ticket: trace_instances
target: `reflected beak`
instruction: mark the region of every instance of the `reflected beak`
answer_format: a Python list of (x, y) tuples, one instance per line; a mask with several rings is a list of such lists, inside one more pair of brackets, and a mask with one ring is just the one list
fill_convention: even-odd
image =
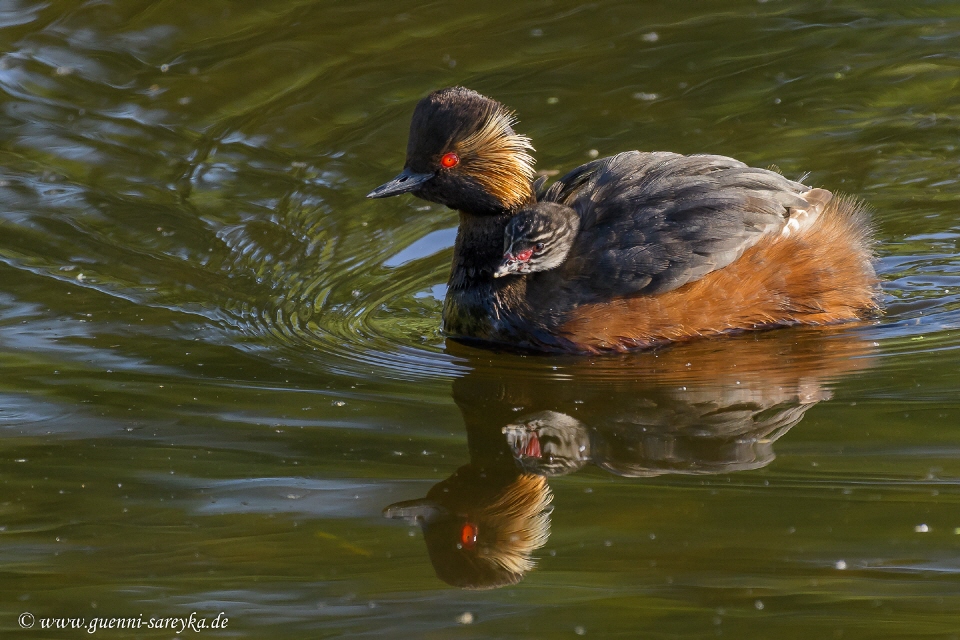
[(430, 500), (424, 498), (421, 499), (399, 502), (390, 505), (383, 510), (384, 517), (395, 519), (401, 519), (418, 522), (432, 522), (441, 516), (445, 510), (441, 506)]
[(417, 173), (405, 168), (399, 175), (392, 180), (378, 187), (366, 195), (367, 198), (383, 198), (398, 195), (416, 190), (422, 184), (434, 177), (434, 173)]

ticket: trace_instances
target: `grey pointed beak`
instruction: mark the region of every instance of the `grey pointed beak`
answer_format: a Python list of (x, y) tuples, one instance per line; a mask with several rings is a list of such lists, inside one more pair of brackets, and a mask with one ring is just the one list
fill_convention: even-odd
[(401, 173), (392, 180), (378, 187), (366, 195), (367, 198), (383, 198), (398, 195), (416, 190), (422, 184), (434, 177), (434, 173), (417, 173), (405, 168)]

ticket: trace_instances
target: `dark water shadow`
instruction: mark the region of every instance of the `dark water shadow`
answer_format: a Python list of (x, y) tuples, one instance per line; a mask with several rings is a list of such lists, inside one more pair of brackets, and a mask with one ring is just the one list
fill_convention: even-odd
[(547, 478), (574, 473), (589, 464), (621, 477), (642, 478), (667, 474), (721, 474), (762, 468), (774, 460), (774, 443), (802, 420), (807, 409), (831, 398), (834, 381), (871, 367), (876, 343), (860, 338), (854, 330), (791, 330), (683, 345), (658, 352), (607, 358), (575, 359), (505, 356), (451, 344), (447, 351), (469, 362), (469, 373), (453, 382), (453, 397), (462, 414), (467, 431), (469, 462), (432, 488), (423, 498), (390, 504), (384, 511), (386, 517), (416, 521), (422, 528), (430, 559), (439, 578), (453, 586), (471, 589), (495, 588), (516, 583), (536, 565), (532, 554), (549, 539), (553, 497)]

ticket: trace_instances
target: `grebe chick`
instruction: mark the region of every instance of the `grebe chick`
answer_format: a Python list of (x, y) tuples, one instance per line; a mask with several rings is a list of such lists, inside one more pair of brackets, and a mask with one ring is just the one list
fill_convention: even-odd
[(529, 273), (545, 271), (556, 268), (564, 262), (572, 247), (580, 226), (579, 214), (569, 207), (548, 202), (543, 202), (524, 207), (508, 223), (505, 230), (503, 260), (494, 272), (492, 277), (497, 278), (513, 273)]

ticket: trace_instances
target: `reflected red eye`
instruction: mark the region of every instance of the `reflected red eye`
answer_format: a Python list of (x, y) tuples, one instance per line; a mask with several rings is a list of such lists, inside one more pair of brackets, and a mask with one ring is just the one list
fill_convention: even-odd
[(478, 530), (477, 525), (469, 522), (466, 522), (462, 527), (460, 534), (460, 542), (462, 547), (466, 549), (472, 549), (476, 546)]
[(528, 249), (517, 253), (516, 258), (519, 261), (524, 262), (528, 261), (531, 257), (534, 251), (533, 249)]
[(444, 168), (451, 168), (455, 166), (459, 163), (459, 156), (455, 153), (451, 152), (446, 154), (441, 158), (440, 163)]

